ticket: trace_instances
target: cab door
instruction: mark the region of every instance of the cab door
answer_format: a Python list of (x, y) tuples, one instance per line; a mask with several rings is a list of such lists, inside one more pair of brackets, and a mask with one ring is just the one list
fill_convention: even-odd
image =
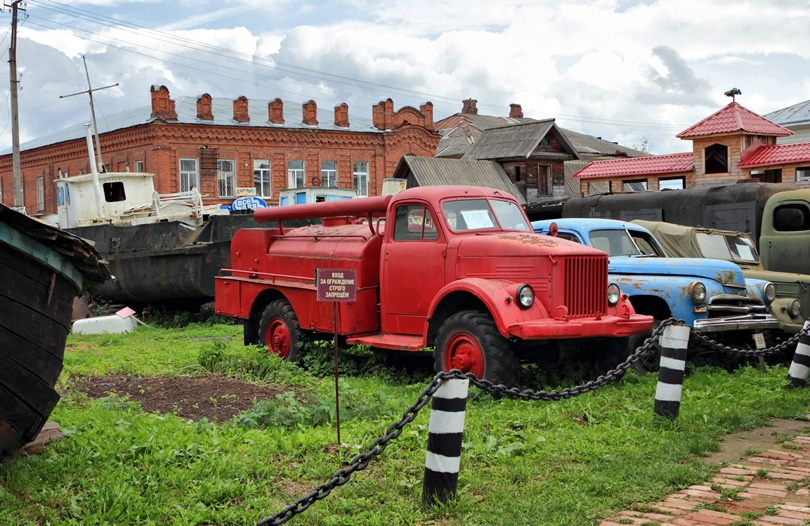
[(428, 309), (437, 293), (445, 284), (446, 239), (435, 221), (436, 216), (425, 203), (402, 203), (393, 211), (394, 223), (393, 228), (386, 228), (387, 239), (381, 258), (382, 287), (381, 292), (381, 308), (382, 328), (384, 332), (402, 334), (419, 335), (423, 333)]

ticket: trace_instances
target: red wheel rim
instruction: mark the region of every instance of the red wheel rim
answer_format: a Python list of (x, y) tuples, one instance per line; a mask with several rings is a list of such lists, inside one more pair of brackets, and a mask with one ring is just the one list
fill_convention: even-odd
[(265, 335), (265, 341), (268, 348), (268, 352), (278, 355), (282, 358), (286, 358), (289, 356), (291, 343), (290, 338), (290, 331), (285, 321), (280, 318), (273, 318), (269, 323)]
[(485, 366), (483, 350), (481, 348), (476, 339), (467, 334), (462, 333), (451, 337), (447, 344), (445, 356), (445, 366), (446, 370), (457, 369), (463, 372), (470, 372), (479, 378), (483, 378)]

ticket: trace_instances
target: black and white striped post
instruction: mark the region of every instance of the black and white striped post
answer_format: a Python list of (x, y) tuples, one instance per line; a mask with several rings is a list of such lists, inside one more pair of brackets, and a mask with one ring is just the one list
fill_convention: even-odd
[(659, 366), (659, 373), (654, 406), (654, 416), (671, 419), (675, 419), (679, 412), (686, 361), (687, 350), (690, 333), (690, 327), (681, 325), (668, 325), (664, 330), (659, 339), (661, 350)]
[(426, 505), (445, 503), (456, 495), (464, 428), (466, 404), (468, 394), (469, 380), (452, 378), (445, 381), (433, 395), (429, 423), (429, 429), (422, 498)]
[[(789, 387), (794, 388), (801, 388), (806, 386), (806, 380), (810, 371), (810, 334), (806, 333), (800, 337), (788, 373), (788, 379), (790, 383)], [(810, 321), (806, 321), (804, 325), (803, 329), (807, 329), (810, 325)]]

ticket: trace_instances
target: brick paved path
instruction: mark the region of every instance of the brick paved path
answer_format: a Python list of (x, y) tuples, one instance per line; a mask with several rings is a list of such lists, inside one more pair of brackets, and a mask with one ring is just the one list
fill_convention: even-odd
[(778, 449), (772, 449), (725, 467), (709, 482), (704, 485), (696, 485), (677, 492), (660, 501), (650, 504), (641, 504), (601, 522), (600, 526), (638, 525), (651, 526), (715, 526), (719, 525), (750, 526), (810, 525), (810, 491), (807, 486), (810, 482), (810, 436), (799, 436), (794, 439), (780, 444)]

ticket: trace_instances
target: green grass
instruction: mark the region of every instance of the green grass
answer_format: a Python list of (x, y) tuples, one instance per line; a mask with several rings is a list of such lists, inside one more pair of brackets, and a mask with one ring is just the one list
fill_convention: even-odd
[[(3, 525), (250, 524), (273, 514), (327, 481), (357, 454), (365, 451), (417, 398), (432, 376), (429, 372), (382, 367), (378, 355), (340, 357), (346, 374), (341, 378), (341, 446), (334, 448), (336, 435), (329, 409), (334, 401), (334, 380), (325, 359), (310, 358), (307, 371), (261, 354), (256, 348), (243, 346), (239, 326), (194, 324), (181, 329), (140, 328), (133, 333), (109, 336), (70, 336), (60, 388), (63, 397), (52, 415), (68, 436), (49, 445), (42, 454), (23, 458), (0, 470), (0, 507)], [(700, 460), (718, 448), (718, 440), (730, 431), (765, 426), (770, 418), (804, 418), (807, 413), (806, 390), (784, 390), (786, 367), (776, 366), (765, 372), (750, 366), (732, 372), (708, 367), (691, 371), (685, 383), (680, 416), (673, 422), (653, 419), (652, 410), (657, 376), (627, 373), (622, 382), (561, 402), (528, 402), (493, 398), (472, 388), (468, 408), (457, 499), (446, 506), (425, 509), (421, 504), (429, 406), (363, 471), (289, 522), (296, 525), (591, 525), (636, 503), (651, 503), (674, 490), (708, 480), (716, 468)], [(91, 400), (71, 387), (76, 376), (111, 374), (162, 375), (202, 374), (210, 371), (287, 386), (310, 394), (300, 400), (267, 400), (229, 424), (193, 423), (173, 416), (143, 413), (135, 402), (114, 398)]]

